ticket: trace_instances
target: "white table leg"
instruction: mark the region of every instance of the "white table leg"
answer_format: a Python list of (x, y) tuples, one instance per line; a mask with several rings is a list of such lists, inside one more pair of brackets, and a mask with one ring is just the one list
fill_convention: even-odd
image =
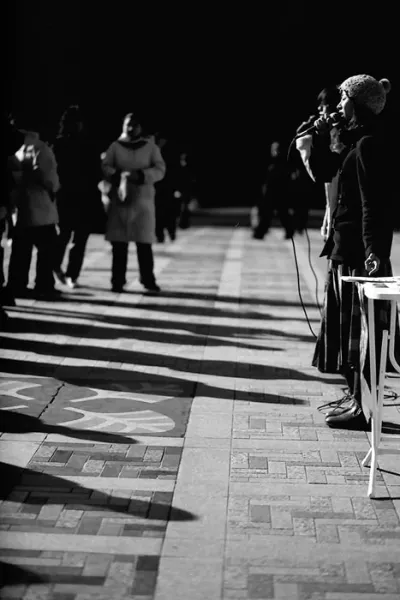
[(395, 300), (391, 301), (390, 327), (389, 332), (390, 330), (389, 339), (389, 358), (392, 365), (400, 374), (400, 366), (397, 362), (395, 356), (395, 345), (397, 312), (397, 305)]
[(378, 453), (379, 455), (379, 447), (381, 436), (382, 423), (383, 403), (387, 358), (388, 342), (388, 330), (383, 330), (382, 340), (380, 362), (378, 382), (378, 388), (376, 396), (377, 401), (375, 406), (373, 406), (371, 433), (371, 447), (370, 451), (371, 457), (371, 462), (369, 483), (368, 490), (368, 497), (374, 497), (375, 493)]
[[(371, 397), (372, 407), (374, 408), (376, 404), (376, 369), (375, 336), (374, 306), (374, 300), (368, 299), (368, 327), (369, 349), (370, 371), (370, 381)], [(373, 444), (362, 462), (362, 466), (366, 466), (371, 458), (373, 450)], [(371, 429), (373, 438), (374, 435), (373, 427), (374, 419), (374, 413), (371, 417), (372, 423)]]
[(375, 493), (376, 474), (377, 462), (377, 446), (376, 442), (377, 436), (377, 420), (372, 416), (371, 433), (371, 461), (369, 482), (368, 489), (367, 493), (368, 497), (373, 497)]
[(372, 453), (372, 447), (371, 447), (368, 452), (364, 459), (363, 460), (361, 464), (363, 465), (361, 466), (367, 466), (370, 460)]
[[(376, 373), (376, 361), (375, 338), (375, 328), (374, 301), (368, 297), (368, 326), (370, 373), (370, 385), (372, 409), (371, 422), (371, 447), (363, 461), (363, 466), (371, 459), (371, 467), (368, 491), (368, 496), (372, 496), (374, 489), (374, 481), (376, 465), (376, 455), (375, 450), (376, 446), (375, 437), (375, 410), (377, 398)], [(364, 293), (363, 288), (362, 289), (362, 293)]]

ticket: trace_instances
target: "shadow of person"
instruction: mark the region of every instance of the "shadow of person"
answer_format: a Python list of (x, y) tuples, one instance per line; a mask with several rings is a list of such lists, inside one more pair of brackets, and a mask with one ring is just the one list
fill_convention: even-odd
[[(235, 337), (233, 329), (225, 328), (225, 336), (219, 337), (209, 333), (208, 325), (200, 326), (187, 323), (183, 324), (173, 321), (158, 321), (161, 330), (165, 329), (167, 331), (153, 330), (155, 320), (145, 319), (136, 320), (132, 319), (120, 319), (122, 324), (128, 325), (129, 329), (108, 327), (104, 327), (98, 322), (94, 325), (56, 321), (47, 321), (36, 319), (13, 317), (15, 327), (12, 333), (36, 333), (53, 335), (57, 334), (80, 338), (84, 337), (88, 339), (105, 339), (126, 338), (157, 343), (166, 343), (179, 345), (202, 346), (206, 343), (213, 346), (231, 346), (255, 350), (260, 350), (260, 345), (244, 343), (239, 340), (229, 340), (226, 336)], [(267, 346), (264, 341), (262, 347), (263, 351), (273, 350), (275, 352), (283, 352), (283, 348)], [(185, 330), (187, 334), (173, 331), (173, 327)], [(262, 335), (272, 337), (271, 333), (267, 331), (258, 337), (262, 339)], [(3, 341), (3, 348), (9, 342)], [(235, 332), (239, 336), (241, 332)], [(40, 314), (37, 310), (35, 314)], [(106, 320), (101, 317), (101, 321)]]
[[(149, 374), (144, 375), (140, 373), (136, 375), (120, 369), (93, 367), (89, 371), (83, 367), (75, 366), (57, 366), (57, 370), (53, 364), (45, 364), (5, 358), (2, 362), (3, 371), (9, 373), (39, 376), (44, 377), (55, 377), (60, 381), (73, 385), (90, 387), (94, 384), (104, 390), (115, 390), (116, 383), (121, 384), (131, 381), (143, 380), (143, 378), (157, 386), (168, 386), (172, 385), (187, 386), (188, 382), (194, 387), (184, 395), (200, 395), (214, 400), (225, 399), (233, 401), (242, 400), (262, 403), (266, 403), (266, 395), (262, 392), (254, 391), (249, 398), (248, 386), (242, 390), (236, 386), (222, 387), (204, 383), (198, 384), (183, 378), (171, 375)], [(328, 384), (342, 384), (341, 376), (325, 378), (325, 376), (318, 377), (304, 376), (304, 379), (322, 381)], [(304, 404), (309, 405), (308, 401), (290, 398), (287, 403), (294, 404)], [(274, 397), (277, 403), (282, 403), (282, 395)], [(268, 402), (274, 402), (273, 395), (269, 395)], [(151, 386), (148, 391), (144, 390), (144, 394), (152, 394)], [(284, 379), (285, 371), (282, 376)]]
[[(120, 513), (126, 517), (140, 517), (144, 521), (134, 524), (137, 529), (151, 527), (145, 523), (145, 519), (156, 519), (166, 522), (153, 526), (158, 530), (164, 531), (168, 521), (196, 521), (198, 517), (189, 511), (171, 506), (172, 498), (172, 493), (164, 492), (153, 492), (153, 500), (149, 502), (136, 497), (130, 498), (114, 496), (100, 490), (93, 490), (81, 485), (77, 482), (52, 475), (35, 471), (31, 469), (0, 462), (0, 475), (2, 483), (0, 490), (0, 499), (6, 500), (16, 486), (22, 486), (25, 491), (24, 504), (29, 504), (47, 506), (51, 504), (64, 505), (64, 510), (76, 510), (77, 505), (82, 512), (95, 510), (97, 515), (103, 511), (105, 519), (109, 512)], [(7, 514), (3, 514), (2, 519), (3, 523), (7, 523)], [(23, 524), (24, 513), (22, 513), (18, 524)], [(71, 528), (70, 533), (75, 533)], [(56, 527), (53, 533), (57, 533)], [(136, 495), (133, 490), (132, 496)], [(17, 523), (14, 518), (13, 524)]]
[(93, 441), (96, 442), (118, 444), (136, 444), (136, 440), (112, 433), (98, 432), (90, 430), (70, 428), (65, 426), (48, 424), (33, 416), (8, 410), (1, 410), (1, 419), (0, 430), (4, 433), (28, 433), (32, 432), (61, 435), (67, 437)]
[(400, 435), (400, 423), (389, 422), (387, 421), (383, 421), (382, 424), (382, 433), (392, 435)]
[[(18, 339), (6, 338), (3, 347), (8, 349), (33, 353), (45, 356), (59, 356), (65, 358), (81, 359), (85, 360), (89, 357), (93, 360), (105, 362), (109, 361), (134, 365), (140, 365), (169, 368), (179, 370), (184, 370), (190, 373), (224, 377), (234, 377), (243, 379), (258, 378), (265, 381), (278, 379), (306, 381), (320, 381), (321, 377), (316, 373), (310, 374), (293, 367), (283, 367), (265, 363), (249, 363), (224, 360), (208, 360), (199, 357), (193, 358), (189, 357), (183, 358), (170, 353), (167, 355), (120, 348), (113, 348), (106, 346), (66, 344), (59, 344), (48, 341), (26, 340), (22, 341)], [(35, 373), (38, 374), (38, 363), (34, 362)], [(329, 379), (321, 378), (326, 383), (330, 383)], [(57, 372), (62, 368), (58, 367)], [(43, 363), (47, 359), (43, 358)]]
[[(128, 317), (117, 315), (109, 315), (69, 311), (63, 309), (59, 311), (38, 309), (33, 310), (29, 307), (17, 308), (10, 309), (10, 314), (13, 314), (14, 331), (10, 333), (37, 333), (54, 335), (56, 333), (63, 335), (107, 339), (113, 336), (122, 337), (129, 336), (132, 328), (135, 339), (138, 332), (149, 329), (154, 329), (155, 318), (138, 317), (133, 313)], [(264, 340), (282, 338), (295, 342), (308, 342), (311, 338), (310, 334), (291, 333), (283, 332), (281, 327), (272, 328), (259, 327), (234, 326), (222, 323), (214, 324), (210, 328), (209, 323), (196, 323), (189, 319), (185, 322), (171, 319), (162, 319), (157, 316), (157, 327), (161, 330), (168, 330), (168, 335), (173, 334), (175, 329), (183, 329), (196, 337), (200, 337), (200, 343), (204, 344), (204, 340), (201, 336), (207, 337), (208, 342), (214, 338), (225, 338), (218, 343), (227, 344), (226, 338), (234, 338), (235, 345), (242, 346), (241, 338)], [(73, 317), (75, 322), (49, 321), (36, 317), (42, 315), (55, 314), (59, 317)], [(171, 310), (179, 307), (166, 307), (160, 305), (159, 311), (166, 312), (174, 312), (178, 315), (189, 314), (188, 310)], [(130, 330), (108, 328), (104, 332), (104, 324), (126, 325)], [(262, 319), (263, 323), (276, 319), (268, 315), (258, 315), (258, 319)], [(77, 319), (96, 321), (95, 326), (89, 323), (80, 324), (76, 322)], [(140, 311), (153, 310), (149, 306), (140, 305)], [(232, 318), (232, 313), (225, 313), (221, 312), (220, 317)], [(199, 315), (206, 315), (206, 309), (199, 308)], [(9, 335), (2, 338), (2, 344), (6, 344), (9, 339)], [(30, 319), (25, 316), (29, 314), (34, 314), (35, 318)], [(259, 346), (251, 346), (250, 349), (259, 349)], [(245, 314), (242, 319), (248, 318)], [(156, 305), (152, 305), (156, 311)], [(289, 320), (285, 318), (279, 320)]]
[[(47, 580), (45, 576), (28, 570), (23, 568), (18, 565), (13, 564), (2, 561), (0, 561), (0, 590), (3, 590), (4, 597), (2, 593), (0, 597), (8, 598), (5, 592), (5, 588), (10, 586), (19, 585), (17, 586), (24, 585), (45, 583)], [(17, 597), (10, 594), (10, 597)]]

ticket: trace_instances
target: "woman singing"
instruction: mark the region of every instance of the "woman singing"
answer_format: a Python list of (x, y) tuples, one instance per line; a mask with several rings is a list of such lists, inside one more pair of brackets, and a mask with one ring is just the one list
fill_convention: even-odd
[[(337, 371), (346, 377), (349, 393), (346, 400), (327, 413), (326, 422), (330, 427), (366, 428), (369, 415), (361, 400), (361, 376), (366, 370), (361, 353), (361, 347), (366, 340), (361, 340), (361, 309), (357, 288), (350, 283), (342, 283), (341, 276), (388, 276), (392, 275), (390, 259), (393, 236), (394, 210), (393, 161), (390, 147), (381, 116), (391, 86), (387, 79), (377, 80), (368, 75), (356, 75), (345, 80), (340, 86), (341, 99), (338, 107), (345, 121), (345, 126), (339, 137), (347, 149), (340, 154), (331, 151), (329, 129), (323, 116), (317, 121), (309, 162), (311, 170), (317, 181), (330, 182), (337, 174), (338, 182), (336, 207), (332, 215), (332, 227), (326, 248), (331, 264), (334, 293), (337, 308), (324, 315), (325, 322), (318, 338), (313, 364), (318, 367), (321, 363), (319, 357), (325, 354), (328, 347), (337, 349)], [(380, 347), (380, 332), (388, 320), (388, 305), (381, 301), (377, 326), (377, 355)]]

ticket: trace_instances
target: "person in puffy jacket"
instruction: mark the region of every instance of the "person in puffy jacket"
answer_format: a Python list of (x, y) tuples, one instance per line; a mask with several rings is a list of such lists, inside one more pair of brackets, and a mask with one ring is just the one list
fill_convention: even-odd
[(40, 126), (36, 121), (36, 117), (22, 119), (20, 123), (24, 136), (23, 145), (16, 151), (13, 167), (13, 175), (15, 182), (15, 187), (12, 193), (12, 200), (16, 209), (16, 221), (13, 233), (12, 249), (10, 258), (7, 287), (15, 297), (23, 297), (28, 293), (29, 273), (33, 247), (37, 247), (37, 260), (35, 284), (35, 294), (43, 298), (50, 298), (57, 294), (53, 273), (53, 259), (57, 238), (56, 224), (58, 223), (58, 213), (56, 203), (56, 193), (60, 187), (55, 156), (49, 145), (40, 138)]

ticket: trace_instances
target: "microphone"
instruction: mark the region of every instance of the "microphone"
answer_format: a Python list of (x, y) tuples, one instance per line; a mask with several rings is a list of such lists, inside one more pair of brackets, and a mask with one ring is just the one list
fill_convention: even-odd
[[(334, 112), (328, 115), (325, 119), (326, 124), (331, 128), (340, 125), (343, 121), (343, 117), (341, 113)], [(296, 139), (317, 130), (315, 122), (312, 126), (296, 134), (295, 139)]]

